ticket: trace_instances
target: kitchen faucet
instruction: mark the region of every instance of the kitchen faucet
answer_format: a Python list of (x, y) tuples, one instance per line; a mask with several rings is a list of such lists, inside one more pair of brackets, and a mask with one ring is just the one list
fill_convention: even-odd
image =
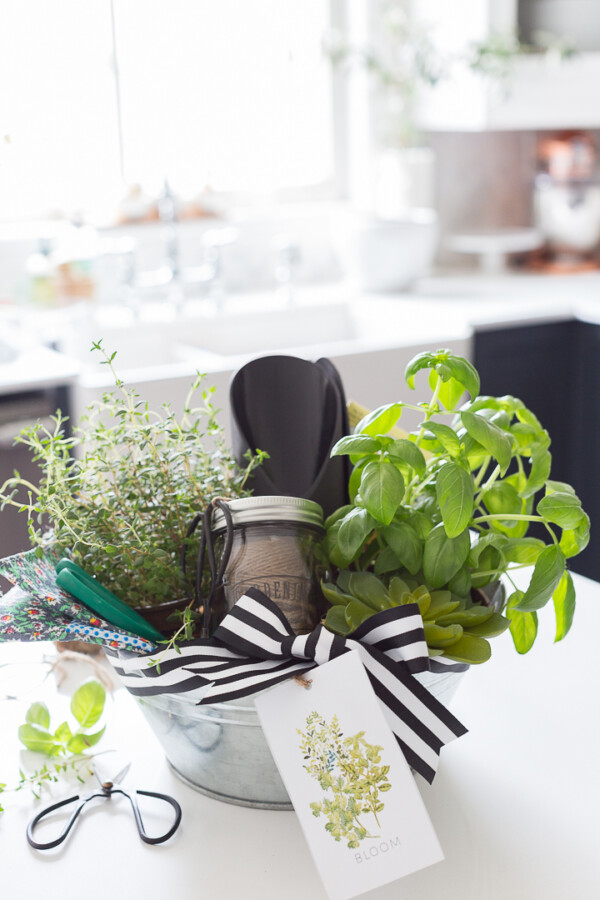
[(223, 275), (222, 252), (224, 247), (232, 244), (237, 240), (238, 232), (234, 227), (211, 228), (202, 234), (203, 260), (198, 266), (182, 267), (180, 260), (180, 242), (179, 237), (176, 200), (168, 182), (165, 181), (164, 192), (158, 202), (158, 211), (163, 230), (165, 245), (164, 263), (155, 269), (135, 274), (132, 267), (127, 269), (128, 281), (137, 292), (151, 292), (167, 290), (168, 301), (179, 311), (184, 303), (186, 290), (195, 287), (200, 288), (203, 295), (212, 299), (216, 312), (222, 308), (223, 296)]

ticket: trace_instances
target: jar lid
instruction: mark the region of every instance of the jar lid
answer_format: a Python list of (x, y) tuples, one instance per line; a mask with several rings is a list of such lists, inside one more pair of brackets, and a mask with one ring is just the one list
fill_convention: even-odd
[[(323, 511), (321, 506), (315, 502), (303, 498), (284, 496), (259, 496), (237, 499), (229, 501), (228, 505), (231, 512), (234, 526), (264, 522), (290, 522), (315, 526), (323, 528)], [(222, 511), (216, 508), (213, 518), (213, 532), (225, 528), (225, 517)]]

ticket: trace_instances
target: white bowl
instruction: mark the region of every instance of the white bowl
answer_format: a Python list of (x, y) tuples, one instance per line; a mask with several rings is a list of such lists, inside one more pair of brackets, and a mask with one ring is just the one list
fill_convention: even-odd
[(354, 214), (339, 224), (335, 237), (341, 263), (347, 274), (356, 281), (364, 291), (377, 292), (393, 292), (405, 290), (427, 272), (434, 258), (438, 243), (438, 221), (436, 212), (428, 208), (411, 209), (403, 218), (387, 219), (368, 214)]

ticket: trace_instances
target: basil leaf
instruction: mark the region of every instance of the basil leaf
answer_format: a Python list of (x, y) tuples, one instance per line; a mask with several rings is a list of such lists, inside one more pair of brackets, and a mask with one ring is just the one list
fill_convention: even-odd
[(539, 445), (539, 431), (532, 426), (524, 423), (517, 422), (510, 427), (510, 431), (516, 441), (518, 454), (522, 456), (530, 457), (533, 451), (534, 446)]
[(407, 522), (393, 522), (381, 531), (382, 536), (397, 558), (408, 570), (412, 574), (416, 574), (421, 568), (423, 556), (423, 542)]
[(26, 715), (26, 723), (33, 725), (38, 725), (45, 729), (48, 729), (50, 725), (50, 715), (47, 706), (41, 702), (34, 702), (28, 709)]
[(469, 554), (468, 561), (472, 569), (478, 566), (481, 553), (488, 547), (491, 546), (501, 550), (508, 540), (504, 535), (492, 532), (488, 532), (478, 538), (477, 542), (471, 547)]
[(354, 430), (355, 435), (361, 434), (374, 437), (379, 434), (386, 434), (396, 423), (400, 417), (403, 408), (401, 403), (394, 403), (379, 407), (368, 414), (360, 421)]
[(537, 635), (538, 621), (537, 612), (523, 612), (519, 611), (518, 606), (524, 595), (522, 591), (516, 590), (508, 599), (505, 613), (510, 622), (510, 630), (514, 645), (518, 653), (523, 654), (527, 653), (531, 648)]
[(520, 611), (534, 611), (544, 606), (549, 600), (557, 586), (565, 570), (565, 559), (559, 545), (551, 545), (541, 552), (535, 566), (529, 587), (516, 608)]
[(472, 400), (463, 406), (463, 410), (468, 411), (473, 413), (483, 409), (487, 410), (498, 411), (502, 409), (501, 398), (486, 395), (482, 395)]
[(430, 517), (423, 512), (416, 509), (406, 510), (407, 514), (403, 520), (408, 522), (420, 539), (424, 540), (433, 528), (433, 522)]
[(538, 431), (543, 432), (544, 430), (539, 420), (534, 413), (523, 405), (521, 405), (515, 410), (518, 420), (521, 422), (534, 426)]
[(468, 556), (470, 543), (467, 529), (459, 535), (453, 538), (447, 536), (443, 523), (440, 523), (432, 529), (425, 541), (423, 561), (423, 573), (428, 586), (432, 589), (440, 588), (449, 581), (464, 564)]
[(62, 743), (67, 743), (72, 736), (72, 732), (70, 727), (67, 721), (63, 721), (57, 728), (55, 732), (55, 738)]
[(414, 469), (421, 478), (425, 475), (426, 467), (426, 462), (422, 453), (415, 443), (407, 439), (397, 439), (387, 446), (386, 451), (389, 456), (394, 460), (399, 460)]
[(425, 369), (434, 369), (437, 361), (444, 354), (449, 355), (450, 351), (445, 351), (441, 350), (434, 353), (427, 351), (420, 353), (410, 360), (405, 369), (405, 378), (406, 382), (411, 389), (414, 389), (414, 378), (418, 371)]
[(74, 734), (67, 744), (67, 750), (72, 753), (77, 754), (83, 753), (89, 748), (97, 743), (105, 732), (105, 725), (101, 730), (93, 734), (86, 734), (78, 733)]
[(378, 553), (375, 561), (374, 572), (377, 576), (381, 576), (390, 572), (396, 571), (402, 567), (402, 564), (396, 555), (390, 547), (386, 547)]
[(366, 509), (355, 507), (340, 521), (339, 528), (337, 532), (337, 543), (344, 557), (348, 559), (353, 559), (363, 546), (368, 536), (375, 527), (375, 521)]
[(449, 426), (443, 424), (428, 421), (422, 425), (436, 436), (435, 437), (446, 451), (452, 456), (458, 456), (461, 450), (460, 441), (455, 431)]
[(543, 541), (530, 537), (508, 539), (501, 549), (506, 561), (524, 565), (534, 565), (540, 554), (546, 546)]
[(466, 598), (469, 597), (472, 584), (471, 573), (468, 566), (464, 566), (459, 571), (448, 583), (448, 589), (454, 594), (462, 598)]
[(524, 488), (520, 492), (521, 497), (526, 498), (534, 495), (545, 483), (550, 473), (552, 457), (547, 448), (539, 445), (533, 448), (531, 456), (531, 468), (528, 480)]
[(414, 357), (408, 364), (405, 371), (405, 378), (409, 388), (414, 389), (414, 378), (418, 371), (425, 369), (434, 369), (444, 382), (448, 382), (452, 377), (463, 386), (474, 397), (478, 394), (480, 385), (478, 373), (471, 363), (461, 357), (454, 356), (450, 350), (442, 349), (433, 352), (423, 352)]
[(503, 475), (508, 468), (512, 457), (512, 443), (508, 434), (502, 431), (499, 427), (482, 416), (465, 411), (461, 415), (461, 419), (468, 433), (472, 437), (487, 450), (489, 454), (497, 460)]
[(438, 396), (440, 403), (448, 410), (455, 410), (465, 391), (464, 385), (452, 376), (448, 381), (443, 383), (440, 388)]
[(584, 518), (576, 528), (571, 530), (563, 530), (560, 542), (560, 546), (563, 553), (567, 558), (574, 556), (583, 551), (587, 546), (589, 542), (590, 532), (590, 524), (589, 517), (584, 512)]
[(446, 359), (445, 364), (450, 371), (452, 378), (461, 383), (468, 392), (473, 399), (478, 395), (480, 388), (480, 380), (477, 371), (473, 365), (465, 359), (451, 355)]
[(330, 454), (331, 457), (343, 455), (367, 455), (377, 452), (381, 449), (381, 442), (368, 435), (360, 434), (355, 434), (343, 437), (333, 447)]
[(72, 698), (70, 707), (73, 715), (83, 729), (95, 724), (101, 717), (104, 707), (106, 694), (103, 686), (98, 682), (94, 680), (90, 680), (81, 685), (75, 692)]
[(333, 524), (327, 531), (324, 545), (325, 551), (331, 563), (341, 570), (352, 562), (352, 558), (346, 558), (342, 552), (337, 542), (340, 525), (339, 521)]
[(348, 487), (349, 496), (351, 503), (354, 503), (359, 492), (362, 475), (363, 470), (368, 461), (368, 458), (363, 459), (353, 469), (350, 475)]
[(567, 492), (560, 492), (556, 491), (548, 494), (540, 500), (537, 506), (537, 511), (546, 521), (557, 524), (562, 528), (572, 529), (577, 527), (582, 521), (585, 514), (581, 508), (581, 503), (575, 494)]
[(441, 467), (436, 476), (436, 494), (447, 536), (453, 538), (460, 534), (467, 526), (471, 519), (473, 511), (474, 490), (473, 479), (467, 471), (455, 463), (447, 463)]
[(362, 500), (366, 508), (376, 520), (386, 525), (390, 524), (397, 509), (401, 504), (404, 493), (404, 480), (402, 474), (393, 464), (383, 461), (371, 461), (365, 466), (362, 473), (359, 492)]
[(546, 491), (546, 494), (550, 494), (554, 492), (569, 493), (576, 496), (576, 492), (572, 486), (566, 483), (553, 480), (548, 480), (545, 487)]
[(349, 512), (354, 508), (352, 504), (348, 504), (341, 507), (334, 511), (325, 521), (324, 526), (326, 530), (330, 528), (333, 524), (345, 517), (345, 515)]
[(555, 642), (562, 640), (570, 630), (574, 615), (576, 602), (575, 591), (571, 575), (568, 571), (565, 571), (558, 584), (553, 594), (553, 600), (555, 611), (557, 630), (556, 628)]
[[(521, 514), (523, 510), (523, 506), (522, 501), (516, 488), (506, 480), (496, 482), (486, 491), (482, 495), (482, 499), (487, 509), (490, 514), (500, 516), (504, 513), (508, 515), (513, 514)], [(512, 527), (515, 523), (508, 519), (505, 524), (507, 528)], [(498, 524), (494, 521), (493, 525)]]
[(22, 724), (18, 730), (18, 735), (19, 739), (27, 749), (36, 752), (40, 752), (50, 756), (57, 755), (62, 749), (61, 745), (56, 742), (52, 734), (38, 726), (30, 724)]

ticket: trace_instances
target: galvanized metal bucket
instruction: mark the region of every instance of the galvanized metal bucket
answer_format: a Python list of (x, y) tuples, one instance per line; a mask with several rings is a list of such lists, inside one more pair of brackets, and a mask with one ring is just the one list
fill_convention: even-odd
[[(213, 798), (238, 805), (257, 808), (289, 810), (292, 806), (266, 741), (251, 697), (214, 705), (197, 706), (192, 698), (185, 699), (185, 695), (164, 694), (152, 697), (137, 698), (143, 712), (163, 747), (170, 766), (179, 777), (193, 788)], [(439, 701), (448, 707), (464, 672), (431, 673), (427, 672), (415, 676)]]
[(158, 696), (137, 698), (143, 712), (163, 747), (168, 763), (176, 774), (191, 787), (213, 798), (238, 805), (258, 808), (290, 810), (292, 806), (262, 731), (252, 697), (215, 705), (197, 706), (183, 695), (163, 694)]

